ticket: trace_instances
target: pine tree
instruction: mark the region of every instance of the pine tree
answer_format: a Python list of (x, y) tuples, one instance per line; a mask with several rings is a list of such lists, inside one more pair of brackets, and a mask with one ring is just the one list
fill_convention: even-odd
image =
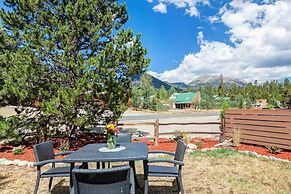
[(291, 108), (291, 82), (287, 79), (285, 79), (284, 82), (282, 92), (281, 90), (282, 96), (281, 103), (282, 103), (284, 107), (289, 108)]
[(170, 90), (169, 91), (169, 96), (172, 96), (175, 92), (176, 94), (176, 90), (174, 86), (171, 86)]
[(142, 107), (145, 108), (150, 108), (154, 98), (156, 94), (155, 88), (153, 87), (152, 82), (152, 78), (148, 73), (147, 75), (146, 73), (142, 75), (140, 79), (139, 89), (141, 98), (142, 98)]
[(241, 94), (238, 94), (235, 99), (237, 104), (238, 109), (239, 108), (243, 108), (244, 106), (244, 101), (245, 103), (244, 98), (245, 97)]
[[(44, 0), (33, 1), (21, 0), (6, 0), (3, 4), (9, 7), (9, 11), (1, 10), (0, 15), (0, 60), (2, 87), (0, 92), (2, 96), (13, 96), (22, 108), (18, 110), (24, 114), (18, 115), (20, 121), (18, 126), (35, 131), (39, 134), (41, 129), (42, 134), (46, 134), (47, 130), (58, 129), (63, 125), (71, 136), (76, 130), (96, 125), (102, 120), (110, 121), (118, 119), (125, 110), (127, 102), (131, 93), (131, 77), (144, 71), (150, 60), (145, 58), (147, 52), (142, 46), (139, 33), (136, 37), (132, 30), (127, 30), (121, 27), (129, 20), (125, 4), (121, 4), (116, 0), (105, 1), (101, 0), (84, 0), (66, 1)], [(33, 105), (35, 101), (39, 102), (37, 108), (24, 108)], [(109, 110), (113, 113), (108, 115), (104, 117)]]
[(226, 89), (227, 91), (225, 84), (224, 79), (223, 81), (223, 77), (224, 76), (220, 75), (220, 82), (218, 88), (218, 95), (222, 97), (225, 97), (226, 95)]
[(162, 100), (167, 100), (168, 98), (168, 93), (163, 84), (159, 90), (159, 99)]

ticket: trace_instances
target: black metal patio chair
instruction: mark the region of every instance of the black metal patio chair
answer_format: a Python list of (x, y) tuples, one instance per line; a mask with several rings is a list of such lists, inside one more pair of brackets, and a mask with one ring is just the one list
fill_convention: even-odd
[(151, 159), (147, 162), (150, 163), (169, 163), (174, 165), (172, 166), (168, 166), (152, 165), (148, 165), (148, 176), (165, 177), (175, 177), (176, 179), (178, 189), (179, 193), (181, 191), (182, 194), (184, 194), (184, 191), (182, 181), (182, 176), (181, 171), (182, 173), (182, 167), (184, 164), (184, 157), (186, 149), (186, 145), (182, 140), (178, 140), (176, 149), (175, 153), (166, 151), (151, 151), (148, 153), (154, 154), (158, 153), (162, 154), (166, 154), (172, 156), (174, 156), (174, 159)]
[[(55, 154), (54, 151), (53, 146), (53, 142), (51, 141), (47, 141), (42, 143), (34, 145), (33, 148), (36, 162), (34, 164), (37, 168), (37, 176), (36, 183), (34, 191), (34, 194), (37, 194), (38, 189), (41, 177), (42, 178), (50, 178), (49, 183), (49, 192), (51, 189), (53, 178), (54, 177), (70, 177), (70, 166), (64, 167), (56, 167), (55, 164), (58, 163), (63, 163), (62, 160), (55, 159), (55, 157), (72, 153), (72, 151), (68, 151)], [(41, 167), (48, 164), (52, 164), (52, 168), (43, 172), (41, 172)]]
[[(131, 142), (132, 140), (132, 134), (130, 133), (119, 133), (116, 138), (116, 143), (118, 144), (122, 143)], [(108, 161), (107, 167), (109, 168), (111, 167), (111, 163), (109, 162)], [(105, 162), (102, 162), (102, 168), (105, 168)], [(97, 167), (99, 170), (100, 166), (100, 163), (97, 163)]]
[(119, 134), (118, 134), (116, 138), (116, 142), (119, 143), (131, 142), (132, 140), (132, 134), (130, 133), (121, 133)]
[(124, 194), (135, 193), (135, 189), (133, 175), (130, 166), (121, 166), (107, 169), (82, 169), (78, 168), (73, 169), (72, 173), (73, 179), (73, 186), (74, 194), (117, 194), (121, 193)]

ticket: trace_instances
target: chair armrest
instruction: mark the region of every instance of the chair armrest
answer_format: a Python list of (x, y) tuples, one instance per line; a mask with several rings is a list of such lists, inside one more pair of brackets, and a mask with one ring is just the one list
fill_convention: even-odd
[(170, 163), (183, 166), (184, 164), (184, 162), (179, 161), (175, 160), (163, 159), (152, 159), (147, 161), (149, 162), (147, 163)]
[(175, 156), (175, 153), (173, 152), (158, 150), (153, 150), (149, 151), (149, 154), (156, 154), (157, 153), (170, 155)]
[(60, 152), (55, 154), (55, 156), (61, 156), (70, 154), (74, 152), (75, 151), (67, 151), (63, 152)]
[(54, 163), (64, 163), (64, 161), (56, 159), (50, 159), (52, 160), (47, 160), (36, 162), (35, 161), (34, 166), (43, 166), (47, 164)]

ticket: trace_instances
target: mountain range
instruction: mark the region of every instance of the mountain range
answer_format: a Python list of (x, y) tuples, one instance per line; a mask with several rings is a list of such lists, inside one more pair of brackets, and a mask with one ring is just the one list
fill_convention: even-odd
[[(152, 78), (152, 82), (153, 86), (157, 89), (160, 89), (163, 84), (166, 90), (170, 90), (170, 89), (172, 85), (157, 78), (154, 78), (156, 77), (150, 75)], [(132, 79), (133, 85), (135, 86), (139, 84), (141, 76), (142, 76), (142, 74), (138, 74), (132, 77)]]
[[(218, 87), (220, 82), (220, 75), (204, 75), (206, 76), (201, 76), (195, 79), (188, 84), (188, 86), (194, 89), (198, 89), (200, 87), (198, 86), (203, 87), (208, 83), (215, 87)], [(222, 78), (225, 83), (226, 87), (228, 87), (233, 83), (237, 85), (238, 86), (244, 86), (248, 83), (246, 83), (240, 80), (227, 77), (225, 77), (223, 76)]]
[[(150, 75), (152, 78), (152, 82), (154, 87), (158, 89), (161, 88), (162, 84), (168, 91), (171, 87), (172, 86), (174, 86), (176, 90), (181, 91), (185, 91), (189, 88), (194, 88), (192, 89), (196, 90), (200, 87), (203, 87), (208, 83), (216, 87), (218, 87), (220, 82), (220, 75), (207, 75), (201, 76), (197, 78), (192, 81), (187, 85), (186, 83), (182, 82), (178, 82), (172, 83), (164, 81), (161, 80), (155, 77)], [(233, 83), (239, 86), (244, 86), (247, 84), (246, 83), (240, 80), (227, 77), (223, 77), (223, 79), (227, 87), (228, 87)], [(142, 75), (143, 74), (139, 74), (132, 77), (133, 85), (138, 85), (140, 78)]]
[[(156, 89), (160, 89), (162, 85), (167, 89), (165, 90), (170, 90), (170, 89), (173, 85), (177, 91), (185, 91), (189, 88), (191, 88), (198, 91), (199, 87), (205, 87), (207, 83), (209, 83), (215, 87), (218, 87), (220, 82), (220, 75), (206, 75), (200, 76), (192, 81), (188, 84), (187, 84), (183, 82), (176, 82), (172, 83), (165, 81), (163, 81), (151, 75), (150, 76), (152, 77), (152, 81), (153, 85)], [(247, 83), (238, 79), (234, 79), (229, 77), (224, 77), (223, 75), (223, 79), (225, 83), (226, 87), (228, 87), (233, 83), (237, 85), (238, 86), (245, 86), (248, 84)], [(142, 74), (139, 74), (132, 77), (133, 85), (138, 85)], [(283, 83), (285, 79), (280, 79), (279, 82)], [(291, 82), (291, 80), (290, 76), (286, 78), (290, 80)]]

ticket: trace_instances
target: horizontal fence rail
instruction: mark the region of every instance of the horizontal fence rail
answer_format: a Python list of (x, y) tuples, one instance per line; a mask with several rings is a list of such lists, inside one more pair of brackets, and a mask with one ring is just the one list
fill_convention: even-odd
[(159, 125), (218, 125), (222, 123), (220, 122), (195, 122), (181, 123), (177, 122), (179, 123), (174, 122), (176, 123), (159, 123)]
[[(156, 147), (158, 144), (158, 140), (160, 135), (174, 135), (177, 133), (175, 132), (160, 132), (160, 126), (178, 125), (182, 126), (189, 125), (222, 125), (222, 122), (218, 121), (208, 122), (186, 122), (188, 123), (182, 122), (174, 122), (160, 123), (158, 118), (157, 120), (156, 118), (155, 122), (146, 122), (128, 123), (118, 123), (118, 126), (129, 126), (148, 125), (152, 125), (154, 129), (154, 137), (153, 137)], [(202, 134), (217, 135), (221, 135), (222, 133), (221, 131), (217, 132), (196, 131), (195, 131), (183, 131), (183, 134)]]
[(232, 138), (236, 130), (239, 134), (240, 142), (253, 144), (265, 146), (276, 146), (285, 149), (291, 150), (291, 110), (244, 110), (230, 109), (225, 111), (225, 114), (223, 136), (227, 139)]
[(138, 122), (136, 123), (118, 123), (118, 126), (129, 126), (144, 125), (154, 125), (154, 122)]

